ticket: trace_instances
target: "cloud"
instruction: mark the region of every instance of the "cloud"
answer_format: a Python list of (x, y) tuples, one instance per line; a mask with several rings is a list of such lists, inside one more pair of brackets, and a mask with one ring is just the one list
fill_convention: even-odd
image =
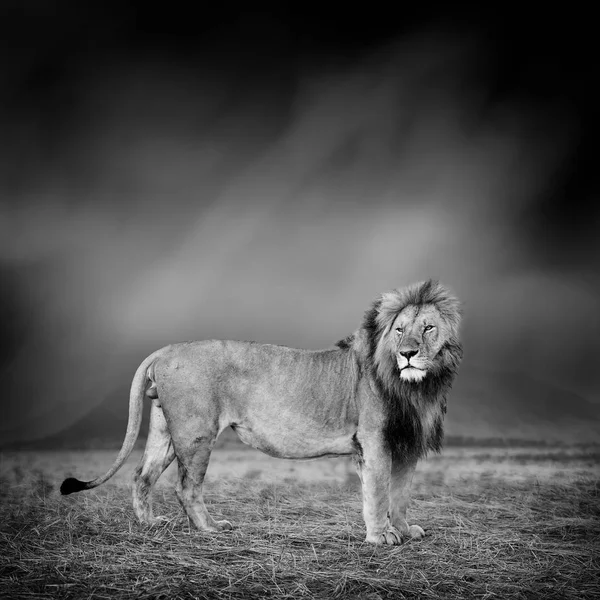
[[(3, 367), (2, 382), (9, 393), (4, 430), (12, 434), (30, 419), (37, 419), (32, 436), (52, 432), (86, 412), (129, 378), (144, 355), (162, 344), (194, 338), (231, 337), (310, 347), (329, 345), (355, 328), (372, 297), (387, 289), (434, 275), (452, 286), (466, 302), (467, 358), (494, 367), (499, 362), (592, 396), (599, 390), (588, 374), (600, 338), (593, 300), (599, 282), (592, 275), (586, 284), (537, 263), (519, 225), (519, 217), (562, 159), (570, 143), (569, 128), (554, 123), (551, 115), (536, 116), (513, 104), (482, 113), (483, 91), (468, 74), (475, 41), (430, 36), (381, 49), (354, 69), (302, 72), (293, 95), (248, 92), (248, 102), (235, 102), (240, 90), (223, 81), (199, 85), (206, 73), (158, 70), (151, 64), (131, 65), (89, 77), (81, 87), (79, 118), (66, 133), (51, 172), (33, 164), (16, 197), (2, 208), (1, 265), (18, 270), (17, 287), (30, 298), (31, 321), (36, 324)], [(279, 116), (275, 127), (269, 120), (270, 112)]]

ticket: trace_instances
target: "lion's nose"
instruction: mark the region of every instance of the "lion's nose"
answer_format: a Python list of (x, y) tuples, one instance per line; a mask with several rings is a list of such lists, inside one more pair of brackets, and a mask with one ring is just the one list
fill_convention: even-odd
[(418, 350), (408, 350), (404, 351), (400, 351), (400, 354), (406, 358), (407, 360), (411, 360), (409, 359), (414, 356), (418, 353)]

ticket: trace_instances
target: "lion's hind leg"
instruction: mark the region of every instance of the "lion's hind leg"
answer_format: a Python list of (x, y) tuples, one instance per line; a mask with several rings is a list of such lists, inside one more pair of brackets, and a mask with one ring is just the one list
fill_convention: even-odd
[(141, 523), (154, 524), (164, 519), (153, 517), (151, 492), (153, 487), (160, 476), (174, 459), (175, 453), (163, 411), (157, 400), (154, 400), (151, 410), (149, 431), (145, 450), (140, 463), (135, 472), (133, 491), (133, 504), (135, 514)]
[(189, 446), (178, 452), (179, 482), (177, 492), (180, 502), (193, 525), (199, 530), (210, 531), (216, 531), (233, 529), (231, 523), (225, 520), (217, 521), (211, 517), (206, 508), (203, 498), (202, 488), (212, 449), (216, 440), (216, 433), (207, 435), (197, 436)]

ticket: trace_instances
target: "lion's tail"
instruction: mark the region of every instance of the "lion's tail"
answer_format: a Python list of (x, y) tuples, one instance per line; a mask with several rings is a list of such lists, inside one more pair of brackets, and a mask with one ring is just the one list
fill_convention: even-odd
[(84, 490), (95, 488), (108, 480), (119, 470), (131, 453), (138, 437), (142, 419), (143, 402), (149, 382), (148, 371), (150, 367), (162, 351), (158, 350), (143, 361), (136, 371), (131, 385), (129, 407), (129, 417), (125, 439), (118, 455), (110, 469), (103, 475), (90, 481), (81, 481), (75, 478), (66, 478), (61, 485), (60, 490), (62, 495), (66, 495)]

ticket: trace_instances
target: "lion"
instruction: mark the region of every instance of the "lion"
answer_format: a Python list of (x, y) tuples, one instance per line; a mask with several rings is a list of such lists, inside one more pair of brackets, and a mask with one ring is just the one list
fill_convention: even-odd
[(323, 457), (352, 456), (361, 482), (367, 543), (397, 545), (407, 538), (418, 539), (426, 535), (422, 527), (406, 522), (411, 482), (418, 460), (431, 451), (441, 451), (446, 400), (463, 354), (458, 335), (461, 312), (458, 300), (439, 282), (430, 280), (382, 294), (366, 313), (359, 329), (330, 349), (314, 351), (253, 342), (212, 340), (172, 344), (152, 353), (137, 369), (131, 386), (127, 432), (119, 454), (106, 474), (87, 482), (68, 477), (61, 485), (62, 495), (93, 488), (109, 480), (129, 457), (139, 432), (145, 396), (152, 400), (149, 432), (144, 454), (134, 476), (133, 503), (135, 513), (140, 522), (152, 524), (161, 518), (152, 516), (151, 491), (161, 474), (176, 457), (178, 466), (177, 496), (196, 529), (215, 532), (233, 528), (229, 521), (216, 521), (209, 515), (203, 500), (203, 483), (212, 449), (219, 434), (230, 426), (244, 443), (275, 457), (290, 459), (315, 459)]

